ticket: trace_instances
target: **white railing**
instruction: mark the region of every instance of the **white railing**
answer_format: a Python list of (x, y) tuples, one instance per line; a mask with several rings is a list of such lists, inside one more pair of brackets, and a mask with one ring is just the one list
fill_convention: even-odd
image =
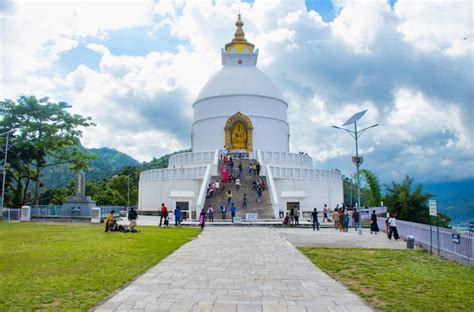
[(212, 163), (214, 159), (215, 155), (215, 151), (205, 151), (203, 152), (193, 152), (181, 153), (170, 156), (168, 163), (168, 168), (178, 167), (186, 165), (195, 164)]
[(331, 180), (338, 181), (342, 179), (341, 173), (336, 170), (323, 170), (317, 169), (297, 168), (279, 167), (273, 166), (269, 166), (268, 170), (270, 170), (274, 178), (299, 179), (322, 180)]
[(268, 185), (269, 193), (271, 200), (272, 205), (275, 219), (279, 219), (279, 214), (280, 206), (279, 199), (276, 188), (272, 173), (272, 171), (270, 170), (268, 165), (264, 166), (265, 167), (266, 167), (267, 174), (266, 176)]
[(196, 218), (199, 218), (199, 212), (203, 209), (205, 202), (207, 192), (207, 188), (210, 181), (211, 175), (211, 165), (207, 165), (206, 168), (204, 175), (196, 204)]
[[(430, 226), (425, 224), (416, 223), (407, 221), (397, 220), (397, 230), (401, 238), (405, 238), (409, 235), (414, 236), (415, 242), (422, 246), (425, 250), (430, 250), (430, 246), (432, 246), (433, 253), (437, 253), (439, 248), (440, 255), (448, 259), (467, 265), (474, 265), (474, 237), (471, 237), (467, 234), (461, 234), (460, 244), (454, 244), (452, 238), (453, 230), (445, 228), (439, 228), (439, 244), (436, 226), (431, 226), (431, 240), (430, 237)], [(386, 229), (385, 218), (378, 218), (377, 222), (380, 229), (384, 231)]]
[(306, 154), (294, 153), (278, 152), (264, 151), (260, 151), (261, 161), (266, 164), (283, 163), (312, 168), (313, 164), (313, 160), (310, 156)]
[(198, 167), (180, 168), (176, 168), (154, 169), (145, 171), (140, 174), (140, 182), (151, 181), (163, 180), (184, 179), (198, 179), (204, 177), (207, 166), (200, 166)]
[(21, 215), (21, 209), (19, 208), (3, 208), (2, 212), (3, 220), (6, 221), (20, 221)]

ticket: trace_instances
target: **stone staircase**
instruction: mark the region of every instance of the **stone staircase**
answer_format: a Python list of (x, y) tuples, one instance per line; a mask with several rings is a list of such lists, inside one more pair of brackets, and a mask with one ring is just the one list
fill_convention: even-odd
[[(224, 202), (228, 207), (225, 221), (230, 221), (231, 217), (230, 208), (227, 204), (227, 198), (226, 194), (229, 189), (232, 191), (233, 197), (233, 201), (237, 208), (236, 216), (244, 218), (246, 213), (257, 213), (257, 220), (274, 220), (274, 216), (266, 177), (249, 175), (249, 167), (250, 161), (247, 159), (238, 160), (237, 158), (234, 162), (234, 172), (238, 172), (238, 168), (239, 162), (242, 162), (243, 168), (243, 174), (241, 178), (241, 188), (237, 191), (234, 182), (221, 183), (219, 194), (215, 194), (211, 197), (206, 199), (204, 207), (206, 213), (210, 204), (214, 209), (214, 221), (222, 221), (220, 207)], [(256, 180), (263, 180), (267, 186), (263, 193), (263, 198), (261, 203), (257, 203), (257, 193), (252, 189), (253, 185), (251, 184)], [(243, 195), (247, 193), (247, 209), (242, 209)], [(210, 182), (221, 181), (221, 176), (212, 176)]]

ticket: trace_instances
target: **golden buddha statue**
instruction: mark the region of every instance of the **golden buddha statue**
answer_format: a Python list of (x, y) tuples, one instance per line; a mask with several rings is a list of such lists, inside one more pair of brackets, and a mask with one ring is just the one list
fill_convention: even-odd
[(237, 122), (239, 123), (236, 123), (232, 130), (232, 135), (231, 133), (232, 141), (232, 149), (246, 149), (247, 147), (247, 132), (244, 126), (241, 122)]

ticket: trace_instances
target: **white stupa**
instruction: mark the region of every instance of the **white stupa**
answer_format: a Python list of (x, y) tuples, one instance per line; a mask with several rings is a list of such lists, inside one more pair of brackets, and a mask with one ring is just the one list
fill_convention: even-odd
[(138, 209), (144, 211), (155, 211), (160, 209), (162, 202), (172, 209), (177, 205), (189, 212), (188, 217), (195, 217), (195, 212), (203, 209), (206, 199), (206, 192), (209, 182), (219, 177), (219, 151), (225, 148), (235, 155), (243, 155), (262, 164), (261, 174), (267, 181), (273, 216), (278, 219), (279, 211), (297, 206), (303, 216), (307, 215), (315, 208), (321, 209), (325, 203), (330, 207), (343, 202), (343, 189), (340, 171), (312, 169), (313, 163), (309, 154), (289, 153), (289, 125), (287, 119), (288, 104), (269, 77), (256, 68), (259, 50), (246, 40), (242, 29), (243, 23), (239, 14), (236, 24), (237, 28), (233, 40), (221, 51), (223, 68), (214, 75), (204, 86), (193, 104), (192, 152), (173, 155), (169, 160), (169, 168), (144, 171), (140, 176)]

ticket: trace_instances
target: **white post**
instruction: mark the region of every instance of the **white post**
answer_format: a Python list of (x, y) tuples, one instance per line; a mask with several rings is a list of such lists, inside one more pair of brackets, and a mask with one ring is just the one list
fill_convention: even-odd
[(21, 209), (20, 221), (25, 222), (30, 222), (31, 220), (31, 207), (29, 206), (22, 206)]

